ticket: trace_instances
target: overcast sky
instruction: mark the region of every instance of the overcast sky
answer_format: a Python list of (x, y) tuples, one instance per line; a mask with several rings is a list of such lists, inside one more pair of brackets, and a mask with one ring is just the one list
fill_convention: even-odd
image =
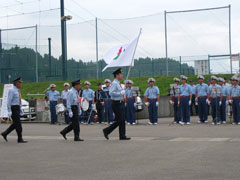
[[(239, 33), (240, 29), (240, 0), (123, 0), (119, 1), (113, 0), (65, 0), (65, 13), (73, 16), (72, 20), (68, 22), (67, 35), (68, 33), (68, 58), (82, 59), (83, 61), (95, 60), (95, 15), (99, 18), (98, 22), (99, 44), (99, 59), (110, 48), (119, 44), (128, 42), (136, 37), (141, 27), (143, 32), (139, 42), (139, 46), (137, 50), (136, 57), (165, 57), (164, 34), (164, 18), (163, 14), (164, 10), (170, 11), (192, 9), (218, 7), (231, 5), (232, 9), (232, 53), (239, 53), (240, 39)], [(169, 57), (190, 56), (197, 56), (195, 57), (184, 57), (183, 60), (205, 59), (208, 54), (229, 54), (228, 33), (228, 9), (209, 11), (191, 13), (173, 14), (167, 14), (168, 42)], [(59, 0), (0, 0), (0, 29), (26, 26), (39, 25), (38, 33), (40, 49), (40, 53), (47, 53), (47, 38), (51, 36), (53, 47), (53, 54), (58, 57), (61, 52), (60, 35), (59, 4)], [(19, 44), (34, 47), (34, 42), (35, 32), (32, 28), (27, 30), (6, 32), (2, 33), (3, 43), (14, 44)], [(214, 63), (214, 71), (229, 71), (229, 60), (225, 59)], [(43, 11), (40, 13), (26, 14), (34, 11)], [(235, 62), (234, 67), (236, 71), (239, 63)], [(126, 19), (124, 20), (107, 20), (109, 19)], [(93, 20), (83, 23), (79, 23), (87, 20)], [(49, 9), (54, 9), (51, 11), (44, 11)], [(141, 16), (147, 17), (135, 18)], [(156, 14), (151, 16), (146, 15)], [(189, 64), (193, 65), (193, 62)]]

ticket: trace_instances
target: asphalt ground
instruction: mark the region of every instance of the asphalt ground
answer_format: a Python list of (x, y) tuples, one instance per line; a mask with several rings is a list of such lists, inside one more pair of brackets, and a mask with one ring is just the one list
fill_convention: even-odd
[[(59, 134), (59, 131), (65, 127), (65, 125), (53, 125), (37, 123), (23, 123), (23, 134), (25, 139), (29, 141), (27, 144), (20, 144), (16, 143), (16, 134), (14, 131), (8, 138), (10, 142), (5, 142), (0, 136), (0, 180), (97, 180), (202, 180), (240, 180), (240, 126), (228, 124), (215, 126), (208, 124), (196, 124), (198, 117), (191, 117), (192, 124), (188, 126), (173, 125), (169, 126), (172, 118), (163, 118), (159, 119), (159, 124), (154, 126), (147, 125), (147, 120), (140, 120), (140, 125), (127, 125), (127, 135), (133, 138), (129, 141), (118, 141), (118, 129), (110, 135), (110, 141), (103, 138), (102, 129), (107, 126), (99, 124), (91, 125), (81, 125), (81, 137), (86, 141), (82, 142), (74, 142), (72, 132), (68, 136), (68, 141), (64, 140)], [(9, 125), (4, 124), (0, 124), (0, 132), (4, 131)]]

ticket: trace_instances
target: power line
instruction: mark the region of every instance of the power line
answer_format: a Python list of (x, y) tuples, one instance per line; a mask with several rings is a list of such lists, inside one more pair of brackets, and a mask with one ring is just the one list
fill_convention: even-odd
[(0, 18), (6, 18), (18, 16), (23, 15), (27, 15), (32, 14), (41, 13), (57, 10), (61, 9), (59, 8), (54, 8), (50, 9), (37, 11), (28, 12), (24, 13), (14, 14), (12, 15), (0, 16)]

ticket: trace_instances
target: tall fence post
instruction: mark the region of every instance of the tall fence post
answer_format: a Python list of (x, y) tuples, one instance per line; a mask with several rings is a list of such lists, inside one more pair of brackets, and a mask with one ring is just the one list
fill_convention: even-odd
[(210, 55), (208, 55), (208, 68), (209, 74), (211, 74), (210, 63)]
[(96, 20), (95, 24), (96, 22), (96, 56), (97, 70), (97, 79), (99, 79), (99, 73), (98, 60), (98, 21), (97, 16), (95, 22)]
[(167, 39), (167, 16), (166, 18), (167, 14), (167, 11), (164, 11), (164, 15), (165, 29), (165, 50), (166, 58), (165, 56), (166, 60), (166, 76), (168, 76), (168, 54)]
[(51, 38), (48, 38), (49, 52), (49, 74), (51, 77)]
[(180, 63), (180, 76), (181, 74), (182, 70), (181, 57), (182, 56), (179, 57)]
[(36, 82), (40, 81), (39, 80), (38, 74), (39, 76), (38, 71), (38, 40), (37, 42), (38, 36), (38, 32), (37, 28), (38, 28), (36, 24), (36, 38), (35, 36), (36, 40), (35, 38), (36, 43), (35, 41), (36, 45), (35, 50), (36, 51), (35, 55), (36, 53), (35, 59), (36, 57), (36, 67), (35, 72), (36, 70), (35, 74), (36, 72)]
[(231, 67), (230, 71), (232, 75), (232, 55), (231, 40), (231, 5), (229, 5), (229, 46), (230, 60), (230, 69)]

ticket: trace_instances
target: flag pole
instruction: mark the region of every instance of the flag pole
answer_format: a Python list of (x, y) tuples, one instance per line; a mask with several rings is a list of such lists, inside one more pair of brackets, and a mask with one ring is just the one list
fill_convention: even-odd
[(142, 30), (142, 28), (140, 28), (139, 36), (138, 37), (137, 44), (134, 51), (131, 64), (129, 67), (127, 75), (126, 80), (128, 80), (132, 66), (133, 66), (134, 58), (136, 50), (138, 44), (139, 38), (141, 34)]

